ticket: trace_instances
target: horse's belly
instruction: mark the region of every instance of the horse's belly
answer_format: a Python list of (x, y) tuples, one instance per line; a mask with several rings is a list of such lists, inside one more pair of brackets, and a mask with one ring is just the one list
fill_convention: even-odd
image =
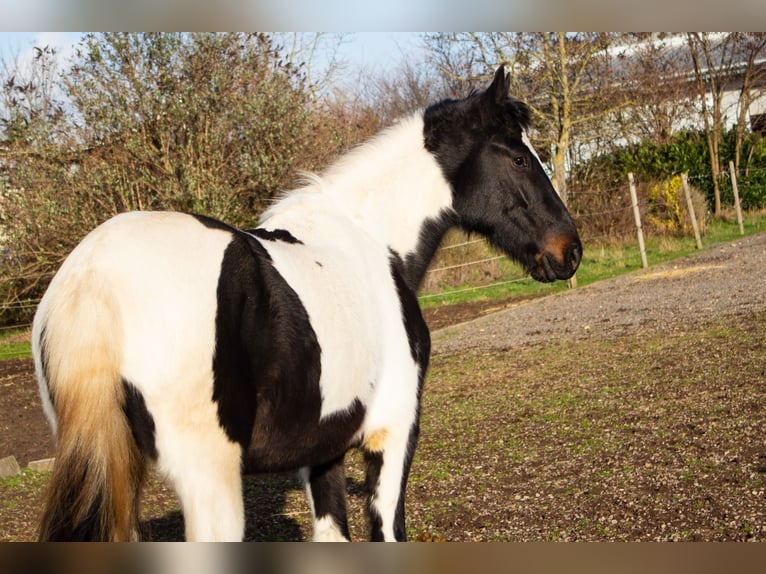
[(342, 455), (354, 444), (365, 415), (365, 408), (359, 401), (355, 401), (349, 410), (321, 420), (306, 418), (286, 417), (276, 420), (260, 406), (256, 415), (253, 432), (252, 441), (243, 457), (245, 472), (253, 473), (262, 472), (277, 472), (297, 469), (306, 466), (313, 466), (331, 461)]

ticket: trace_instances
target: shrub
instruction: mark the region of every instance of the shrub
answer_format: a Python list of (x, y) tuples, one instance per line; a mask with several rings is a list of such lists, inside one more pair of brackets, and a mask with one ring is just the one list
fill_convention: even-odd
[[(676, 175), (670, 179), (650, 184), (648, 188), (648, 210), (647, 225), (660, 233), (678, 234), (688, 235), (693, 233), (692, 221), (684, 191), (681, 176)], [(690, 194), (700, 232), (704, 234), (706, 218), (707, 206), (704, 194), (698, 189), (690, 185)]]
[[(0, 83), (0, 94), (10, 103), (7, 112), (0, 108), (0, 135), (4, 140), (0, 164), (3, 189), (11, 190), (0, 197), (0, 246), (7, 254), (0, 264), (4, 279), (0, 289), (0, 304), (5, 308), (40, 296), (63, 259), (88, 231), (113, 215), (130, 210), (172, 210), (200, 212), (242, 227), (251, 226), (276, 194), (294, 184), (296, 169), (316, 170), (337, 153), (376, 127), (374, 118), (341, 109), (336, 117), (315, 104), (301, 65), (292, 62), (268, 34), (105, 33), (85, 35), (67, 75), (56, 83), (69, 100), (68, 106), (38, 105), (57, 112), (46, 116), (17, 97), (19, 89), (12, 78)], [(18, 321), (21, 317), (0, 317), (0, 324)], [(23, 89), (34, 92), (39, 84), (31, 84)]]

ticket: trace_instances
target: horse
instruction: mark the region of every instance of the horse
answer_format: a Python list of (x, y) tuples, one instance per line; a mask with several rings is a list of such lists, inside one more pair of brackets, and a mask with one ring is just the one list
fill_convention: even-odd
[(32, 333), (33, 357), (44, 410), (58, 445), (40, 523), (39, 540), (138, 540), (139, 500), (147, 468), (151, 464), (173, 485), (181, 503), (187, 540), (237, 541), (244, 536), (243, 473), (297, 471), (303, 480), (312, 515), (313, 541), (349, 541), (344, 456), (351, 449), (361, 449), (365, 464), (370, 540), (405, 541), (405, 488), (418, 439), (421, 393), (430, 355), (430, 336), (415, 294), (446, 231), (454, 226), (485, 237), (540, 282), (571, 278), (581, 261), (582, 246), (575, 226), (526, 135), (531, 122), (529, 106), (509, 94), (509, 77), (500, 65), (488, 87), (462, 98), (441, 100), (401, 120), (350, 151), (318, 175), (312, 174), (266, 209), (255, 229), (241, 230), (204, 215), (174, 212), (129, 212), (116, 215), (91, 231), (70, 253), (52, 279), (35, 314)]

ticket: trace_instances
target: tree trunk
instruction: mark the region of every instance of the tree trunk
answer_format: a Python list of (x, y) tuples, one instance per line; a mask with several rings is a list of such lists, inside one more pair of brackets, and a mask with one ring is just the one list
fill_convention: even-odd
[(559, 130), (555, 147), (553, 166), (553, 179), (554, 185), (561, 199), (567, 204), (568, 194), (566, 160), (570, 143), (572, 95), (570, 89), (568, 75), (568, 61), (566, 47), (566, 38), (564, 33), (560, 32), (557, 36), (558, 57), (554, 68), (558, 73), (559, 95), (560, 101), (553, 93), (551, 97), (555, 100), (553, 109), (558, 109)]
[[(720, 133), (720, 103), (715, 84), (715, 76), (711, 68), (711, 63), (707, 48), (706, 40), (702, 38), (696, 33), (689, 33), (687, 38), (695, 73), (695, 77), (702, 108), (702, 114), (708, 148), (714, 191), (714, 216), (721, 216), (721, 202), (719, 180), (718, 134)], [(706, 85), (703, 76), (705, 70), (711, 83), (710, 90), (713, 101), (713, 109), (711, 113), (708, 109)], [(706, 57), (705, 68), (700, 63), (697, 45), (701, 46)], [(710, 115), (712, 112), (712, 120)]]
[(553, 167), (552, 182), (554, 187), (565, 204), (567, 204), (568, 196), (567, 171), (566, 168), (566, 157), (569, 145), (568, 136), (569, 135), (562, 130), (555, 145), (555, 152), (553, 158)]

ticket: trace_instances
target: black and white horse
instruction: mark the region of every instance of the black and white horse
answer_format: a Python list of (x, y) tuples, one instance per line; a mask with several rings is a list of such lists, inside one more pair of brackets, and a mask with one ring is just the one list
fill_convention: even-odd
[(524, 134), (529, 122), (528, 107), (508, 95), (508, 80), (501, 66), (488, 89), (459, 100), (441, 101), (403, 120), (343, 157), (320, 176), (312, 176), (268, 210), (255, 230), (243, 231), (204, 216), (163, 212), (139, 212), (120, 214), (95, 229), (74, 249), (55, 276), (39, 306), (33, 326), (33, 353), (45, 411), (57, 439), (57, 460), (50, 482), (40, 533), (41, 540), (130, 540), (138, 537), (138, 501), (147, 463), (152, 462), (172, 482), (182, 503), (187, 540), (241, 540), (245, 529), (240, 473), (301, 469), (312, 513), (314, 540), (348, 540), (343, 457), (350, 448), (361, 448), (366, 459), (371, 539), (405, 540), (405, 487), (418, 436), (420, 395), (430, 353), (430, 339), (415, 294), (443, 234), (454, 225), (481, 234), (521, 264), (540, 282), (570, 278), (581, 261), (581, 244), (575, 227)]

